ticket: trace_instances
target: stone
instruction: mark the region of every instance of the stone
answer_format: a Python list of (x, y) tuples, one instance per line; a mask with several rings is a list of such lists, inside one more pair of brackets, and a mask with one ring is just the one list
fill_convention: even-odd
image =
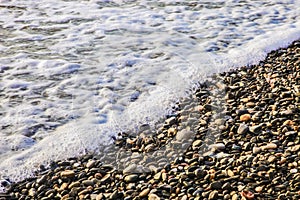
[(223, 190), (230, 190), (231, 189), (231, 185), (230, 182), (226, 182), (221, 188)]
[(244, 114), (240, 116), (240, 121), (241, 121), (245, 122), (250, 120), (251, 119), (251, 115), (249, 114)]
[(225, 148), (225, 144), (221, 143), (215, 143), (217, 144), (213, 144), (210, 146), (214, 151), (217, 150), (224, 150)]
[(45, 183), (47, 179), (47, 175), (45, 175), (41, 176), (39, 179), (38, 178), (36, 182), (38, 183), (36, 184), (44, 184)]
[(247, 125), (243, 123), (241, 124), (240, 125), (237, 131), (238, 134), (245, 134), (249, 129)]
[(262, 125), (263, 124), (259, 124), (259, 125), (250, 126), (249, 129), (250, 132), (255, 133), (259, 133), (257, 132), (261, 129)]
[(278, 146), (274, 143), (268, 143), (267, 145), (263, 146), (262, 147), (263, 150), (270, 150), (278, 148), (276, 147)]
[(62, 178), (73, 178), (75, 176), (75, 172), (72, 170), (64, 170), (66, 171), (62, 171), (60, 174)]
[(160, 200), (160, 196), (159, 198), (156, 194), (149, 194), (148, 196), (148, 200)]
[(229, 169), (227, 171), (227, 175), (231, 177), (233, 177), (235, 175), (233, 171)]
[(255, 191), (259, 193), (261, 193), (263, 189), (263, 187), (261, 186), (259, 186), (255, 188)]
[(86, 180), (82, 181), (82, 184), (86, 186), (93, 186), (94, 184), (95, 183), (91, 180)]
[(89, 160), (86, 165), (87, 168), (93, 168), (95, 166), (96, 162), (95, 160)]
[(74, 182), (73, 182), (67, 187), (70, 189), (72, 189), (74, 187), (79, 187), (80, 186), (80, 182), (78, 181)]
[(165, 121), (167, 125), (172, 125), (176, 123), (176, 118), (175, 117), (171, 117), (165, 120)]
[(210, 193), (208, 199), (210, 200), (214, 200), (218, 198), (219, 194), (218, 196), (218, 192), (219, 191), (215, 190), (211, 192)]
[(34, 188), (30, 188), (28, 192), (28, 195), (32, 197), (34, 197), (36, 194), (36, 189)]
[(124, 181), (127, 182), (134, 182), (138, 180), (138, 175), (136, 174), (131, 174), (133, 175), (129, 175), (125, 176)]
[(203, 140), (195, 140), (192, 144), (193, 147), (196, 147), (201, 145), (202, 141)]
[(124, 174), (128, 174), (134, 172), (136, 170), (137, 166), (135, 163), (131, 163), (133, 164), (128, 165), (123, 171)]
[(150, 188), (148, 188), (144, 189), (141, 193), (140, 191), (139, 197), (141, 197), (142, 198), (147, 196), (150, 191)]
[(161, 174), (163, 173), (159, 172), (155, 174), (153, 178), (156, 180), (160, 180), (161, 176)]
[(253, 151), (252, 149), (253, 154), (257, 154), (261, 152), (263, 150), (259, 147), (253, 147)]
[(211, 189), (218, 190), (222, 188), (222, 183), (219, 181), (215, 181), (211, 183), (210, 186)]
[(182, 141), (186, 140), (193, 139), (194, 135), (195, 134), (191, 131), (184, 129), (182, 130), (177, 132), (176, 136), (176, 140), (178, 141)]
[(236, 193), (232, 195), (232, 200), (238, 200), (239, 198), (237, 194)]

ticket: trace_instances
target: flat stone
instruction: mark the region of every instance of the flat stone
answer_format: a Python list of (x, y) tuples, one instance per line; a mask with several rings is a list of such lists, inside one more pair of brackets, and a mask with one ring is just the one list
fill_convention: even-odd
[(134, 182), (138, 180), (138, 175), (134, 174), (130, 175), (128, 175), (123, 179), (127, 182)]
[(131, 173), (135, 171), (137, 167), (138, 166), (134, 163), (132, 164), (131, 164), (124, 169), (123, 172), (125, 174)]
[(202, 142), (202, 140), (195, 140), (192, 145), (194, 147), (200, 146)]
[(175, 124), (176, 122), (176, 118), (175, 117), (171, 117), (165, 120), (166, 124), (171, 125)]
[(235, 175), (233, 171), (229, 169), (227, 171), (227, 175), (231, 177), (233, 177)]
[(296, 145), (292, 147), (289, 147), (289, 148), (292, 152), (296, 152), (300, 150), (300, 144)]
[(29, 188), (28, 194), (29, 196), (34, 197), (36, 194), (36, 189), (35, 188), (31, 188), (30, 190)]
[(75, 176), (75, 172), (72, 170), (64, 170), (66, 171), (62, 171), (60, 174), (62, 178), (71, 178)]
[(215, 181), (210, 184), (210, 188), (213, 189), (218, 190), (222, 188), (222, 183), (219, 181)]
[(182, 141), (186, 140), (191, 139), (194, 137), (194, 133), (191, 131), (184, 129), (182, 130), (177, 132), (176, 136), (176, 140), (178, 141)]
[(159, 180), (161, 178), (161, 174), (163, 173), (159, 172), (155, 174), (153, 178), (156, 180)]
[(253, 152), (252, 150), (253, 154), (257, 154), (261, 152), (263, 150), (259, 147), (253, 147)]
[(47, 175), (44, 175), (42, 176), (38, 179), (37, 179), (36, 183), (41, 184), (45, 183), (47, 179)]
[(215, 190), (211, 192), (210, 193), (208, 199), (210, 200), (214, 200), (218, 198), (219, 194), (218, 196), (218, 192), (219, 191)]
[(74, 187), (79, 187), (80, 186), (80, 182), (78, 181), (74, 182), (73, 182), (67, 187), (70, 189), (72, 189)]
[(150, 191), (150, 188), (147, 188), (143, 190), (139, 195), (139, 197), (146, 197)]
[(241, 123), (237, 131), (238, 134), (245, 134), (249, 129), (249, 127), (245, 124), (242, 123), (242, 125)]
[(225, 144), (221, 143), (215, 143), (217, 144), (212, 144), (210, 147), (214, 150), (224, 150), (225, 148)]
[(258, 124), (260, 125), (251, 126), (249, 127), (249, 131), (253, 133), (256, 133), (261, 129), (262, 125), (263, 124)]
[(240, 121), (245, 121), (243, 122), (248, 121), (251, 119), (251, 115), (249, 114), (244, 114), (240, 116)]
[(148, 196), (148, 200), (160, 200), (160, 196), (159, 198), (156, 194), (149, 194)]
[(87, 168), (93, 168), (95, 166), (96, 162), (95, 160), (89, 160), (86, 165)]
[(83, 185), (88, 186), (93, 186), (94, 184), (95, 183), (91, 180), (86, 180), (82, 181)]
[(278, 146), (274, 143), (268, 143), (267, 145), (263, 146), (262, 147), (263, 150), (267, 150), (276, 149), (277, 147)]
[(220, 188), (223, 190), (230, 190), (231, 188), (231, 184), (228, 182), (227, 182)]

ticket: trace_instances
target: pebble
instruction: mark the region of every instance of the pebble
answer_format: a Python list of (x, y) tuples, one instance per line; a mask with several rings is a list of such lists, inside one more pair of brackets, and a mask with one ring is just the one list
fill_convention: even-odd
[(295, 168), (294, 168), (290, 170), (290, 173), (294, 174), (298, 172), (299, 171)]
[(227, 169), (227, 175), (231, 177), (233, 177), (235, 175), (233, 171), (229, 169), (228, 171)]
[(86, 180), (82, 181), (82, 184), (86, 186), (93, 186), (94, 184), (95, 183), (91, 180)]
[(222, 187), (222, 190), (230, 190), (231, 188), (231, 184), (229, 182), (225, 183)]
[(260, 147), (253, 147), (253, 152), (252, 150), (253, 154), (259, 154), (262, 150), (262, 148)]
[(87, 168), (93, 168), (95, 166), (96, 162), (95, 160), (89, 160), (86, 165)]
[(67, 187), (70, 189), (72, 189), (74, 187), (79, 187), (80, 186), (80, 182), (78, 181), (74, 182), (73, 182)]
[(263, 146), (262, 145), (262, 150), (267, 150), (276, 149), (277, 147), (278, 146), (274, 143), (268, 143), (267, 145)]
[(261, 186), (259, 186), (255, 188), (255, 191), (259, 193), (261, 193), (263, 189), (263, 187)]
[(148, 200), (160, 200), (160, 196), (159, 198), (156, 194), (149, 194), (148, 196)]
[(219, 191), (215, 190), (211, 192), (210, 193), (208, 199), (210, 200), (214, 200), (218, 198), (219, 194), (218, 196), (218, 192)]
[(222, 183), (219, 181), (215, 181), (210, 184), (210, 188), (213, 189), (218, 190), (222, 188)]
[(36, 182), (38, 183), (36, 184), (44, 184), (45, 183), (47, 179), (47, 175), (45, 175), (41, 176), (39, 179), (38, 178)]
[(259, 124), (259, 125), (250, 126), (249, 129), (250, 132), (255, 133), (259, 133), (257, 132), (261, 129), (262, 125), (263, 124)]
[(124, 180), (127, 182), (134, 182), (138, 180), (138, 175), (136, 174), (131, 174), (133, 175), (129, 175), (125, 176)]
[(62, 171), (60, 174), (62, 178), (71, 178), (75, 176), (75, 172), (72, 170), (64, 170), (66, 171)]
[(177, 132), (176, 136), (176, 140), (179, 141), (183, 141), (191, 139), (193, 139), (194, 135), (195, 134), (191, 131), (184, 129), (182, 130)]
[(150, 191), (150, 189), (148, 188), (144, 189), (139, 195), (139, 197), (143, 197), (147, 196)]
[[(36, 189), (34, 188), (32, 188), (28, 191), (28, 195), (32, 197), (34, 197), (36, 194)], [(0, 195), (0, 197), (1, 197), (1, 196)]]
[(221, 143), (215, 143), (217, 144), (212, 144), (211, 147), (213, 150), (224, 150), (225, 148), (225, 144)]
[(251, 119), (251, 115), (249, 114), (244, 114), (240, 116), (240, 121), (241, 121), (245, 122), (250, 120)]
[(240, 125), (237, 131), (238, 134), (245, 134), (249, 129), (247, 125), (243, 123), (241, 124)]

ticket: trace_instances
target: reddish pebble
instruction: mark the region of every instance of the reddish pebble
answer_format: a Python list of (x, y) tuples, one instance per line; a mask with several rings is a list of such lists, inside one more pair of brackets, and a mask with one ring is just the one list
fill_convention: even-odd
[(251, 119), (251, 115), (249, 114), (244, 114), (240, 116), (240, 121), (249, 121)]

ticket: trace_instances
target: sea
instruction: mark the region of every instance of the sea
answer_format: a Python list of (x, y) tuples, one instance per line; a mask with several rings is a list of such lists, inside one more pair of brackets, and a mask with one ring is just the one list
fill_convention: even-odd
[(0, 0), (0, 180), (19, 181), (31, 176), (37, 167), (52, 161), (81, 155), (87, 152), (97, 151), (101, 146), (113, 145), (113, 139), (120, 132), (137, 133), (138, 127), (146, 124), (154, 129), (155, 123), (172, 112), (172, 106), (181, 98), (189, 94), (196, 85), (210, 75), (243, 66), (255, 64), (264, 59), (268, 52), (283, 47), (300, 38), (300, 0), (274, 0), (270, 1), (250, 0), (216, 0), (212, 1), (198, 0), (190, 1), (182, 0), (56, 0)]

